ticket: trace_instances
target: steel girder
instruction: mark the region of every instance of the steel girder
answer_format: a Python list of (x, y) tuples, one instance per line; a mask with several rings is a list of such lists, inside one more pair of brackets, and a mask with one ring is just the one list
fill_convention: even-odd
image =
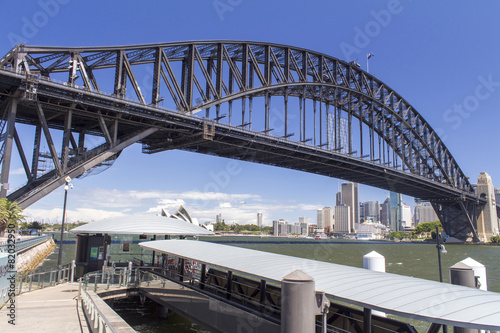
[[(402, 97), (381, 81), (360, 69), (355, 63), (349, 63), (317, 52), (283, 45), (254, 42), (224, 41), (203, 41), (117, 47), (71, 48), (17, 46), (0, 61), (3, 71), (0, 94), (8, 97), (18, 90), (23, 93), (22, 112), (17, 113), (16, 122), (37, 126), (37, 133), (49, 140), (48, 128), (62, 130), (64, 138), (60, 157), (50, 148), (57, 174), (63, 174), (73, 146), (85, 146), (77, 144), (71, 133), (79, 133), (79, 142), (85, 133), (103, 137), (107, 143), (112, 143), (121, 135), (117, 129), (143, 128), (141, 124), (150, 124), (166, 117), (159, 104), (168, 101), (177, 114), (191, 120), (158, 125), (162, 130), (142, 140), (144, 152), (151, 153), (172, 149), (182, 149), (236, 158), (241, 158), (236, 146), (228, 141), (227, 125), (244, 138), (237, 143), (246, 147), (256, 137), (278, 142), (295, 151), (291, 156), (301, 156), (291, 162), (276, 161), (280, 155), (255, 158), (256, 162), (299, 169), (345, 179), (364, 181), (373, 185), (428, 199), (435, 199), (441, 195), (454, 199), (476, 200), (471, 184), (437, 134), (417, 111)], [(302, 153), (309, 149), (331, 156), (349, 161), (349, 169), (333, 168), (337, 173), (327, 172), (318, 165), (312, 167)], [(354, 176), (350, 170), (369, 170), (369, 168), (384, 170), (386, 179), (370, 182), (370, 172), (364, 177)], [(29, 98), (50, 109), (54, 116), (43, 125), (43, 108), (27, 107)], [(407, 176), (405, 183), (411, 190), (405, 190), (392, 184), (390, 173)], [(272, 125), (277, 96), (282, 124), (281, 134)], [(213, 124), (214, 133), (208, 136), (199, 128), (201, 111), (205, 122)], [(337, 136), (343, 120), (346, 124), (346, 140), (342, 142)], [(426, 190), (416, 190), (421, 181), (427, 185)], [(334, 136), (326, 124), (333, 123)], [(140, 80), (145, 67), (150, 71)], [(64, 84), (54, 81), (63, 78)], [(438, 188), (434, 195), (430, 188)], [(126, 89), (131, 86), (132, 96)], [(152, 92), (147, 97), (143, 91)], [(33, 167), (38, 162), (33, 158)], [(110, 97), (104, 91), (113, 93)], [(136, 102), (129, 102), (131, 96)], [(252, 109), (257, 106), (259, 113)], [(190, 122), (191, 127), (183, 127)]]

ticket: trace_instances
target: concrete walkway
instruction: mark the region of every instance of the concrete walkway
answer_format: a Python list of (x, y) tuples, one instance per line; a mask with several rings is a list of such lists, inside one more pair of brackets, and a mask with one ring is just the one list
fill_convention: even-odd
[(7, 309), (8, 303), (0, 310), (0, 332), (73, 332), (89, 332), (81, 304), (77, 302), (78, 288), (78, 283), (66, 283), (22, 294), (15, 297), (15, 326), (9, 323), (9, 309)]

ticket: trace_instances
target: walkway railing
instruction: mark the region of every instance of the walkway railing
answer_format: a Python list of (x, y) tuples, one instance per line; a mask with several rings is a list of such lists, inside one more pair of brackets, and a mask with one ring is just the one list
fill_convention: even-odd
[(31, 247), (41, 243), (52, 237), (49, 235), (42, 235), (44, 236), (40, 236), (27, 239), (23, 240), (18, 240), (16, 239), (11, 242), (8, 242), (10, 241), (0, 243), (0, 253), (12, 253), (12, 250), (8, 250), (13, 248), (12, 246), (14, 245), (15, 252), (17, 253)]
[(110, 307), (94, 292), (85, 290), (84, 288), (79, 288), (79, 298), (82, 302), (82, 306), (88, 321), (91, 326), (90, 328), (92, 332), (106, 333), (110, 333), (121, 332), (119, 333), (136, 332), (126, 322), (113, 311), (110, 311)]
[(103, 271), (98, 271), (85, 274), (81, 279), (82, 285), (82, 290), (92, 290), (95, 292), (107, 290), (117, 288), (124, 288), (129, 286), (135, 283), (136, 279), (136, 270), (131, 270), (127, 267), (122, 267), (120, 268), (108, 268)]
[(38, 272), (27, 273), (27, 274), (22, 273), (18, 273), (16, 280), (16, 294), (18, 295), (22, 293), (27, 292), (34, 290), (40, 289), (62, 283), (69, 282), (73, 282), (74, 278), (74, 271), (75, 265), (74, 260), (72, 263), (61, 266), (61, 269), (54, 267), (46, 271)]

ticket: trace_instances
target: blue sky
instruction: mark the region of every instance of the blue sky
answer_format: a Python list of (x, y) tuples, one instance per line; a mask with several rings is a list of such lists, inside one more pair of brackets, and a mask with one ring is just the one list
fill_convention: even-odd
[[(214, 39), (266, 41), (306, 48), (346, 60), (357, 60), (365, 69), (367, 52), (376, 55), (370, 61), (370, 72), (392, 87), (415, 107), (441, 136), (460, 166), (474, 183), (482, 170), (488, 172), (500, 188), (500, 167), (497, 148), (500, 98), (500, 45), (498, 41), (500, 3), (492, 0), (479, 2), (461, 1), (315, 1), (205, 0), (191, 1), (104, 1), (42, 0), (38, 1), (12, 1), (3, 3), (0, 15), (0, 53), (6, 54), (16, 42), (44, 46), (103, 46)], [(272, 167), (184, 152), (174, 151), (144, 156), (139, 145), (127, 148), (111, 168), (97, 175), (75, 181), (68, 200), (68, 220), (96, 220), (103, 217), (142, 212), (157, 213), (162, 206), (172, 211), (182, 203), (201, 222), (215, 219), (216, 213), (221, 213), (227, 222), (255, 223), (257, 212), (264, 212), (264, 223), (271, 224), (272, 219), (284, 218), (295, 223), (300, 215), (315, 221), (317, 207), (333, 206), (339, 182), (335, 179)], [(29, 218), (61, 221), (63, 194), (62, 187), (25, 210)], [(361, 185), (360, 200), (383, 200), (389, 193)], [(20, 186), (26, 181), (18, 171), (21, 166), (18, 159), (13, 159), (11, 189)], [(29, 130), (21, 129), (22, 141), (31, 142)], [(404, 201), (412, 204), (412, 198), (405, 197)]]

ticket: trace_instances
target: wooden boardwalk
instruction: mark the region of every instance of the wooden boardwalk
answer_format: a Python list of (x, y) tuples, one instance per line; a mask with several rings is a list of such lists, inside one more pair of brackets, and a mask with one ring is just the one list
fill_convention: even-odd
[(8, 303), (0, 310), (0, 332), (83, 332), (89, 332), (81, 304), (77, 301), (78, 293), (78, 283), (66, 283), (22, 294), (15, 297), (15, 326), (10, 324), (8, 314), (9, 314)]

